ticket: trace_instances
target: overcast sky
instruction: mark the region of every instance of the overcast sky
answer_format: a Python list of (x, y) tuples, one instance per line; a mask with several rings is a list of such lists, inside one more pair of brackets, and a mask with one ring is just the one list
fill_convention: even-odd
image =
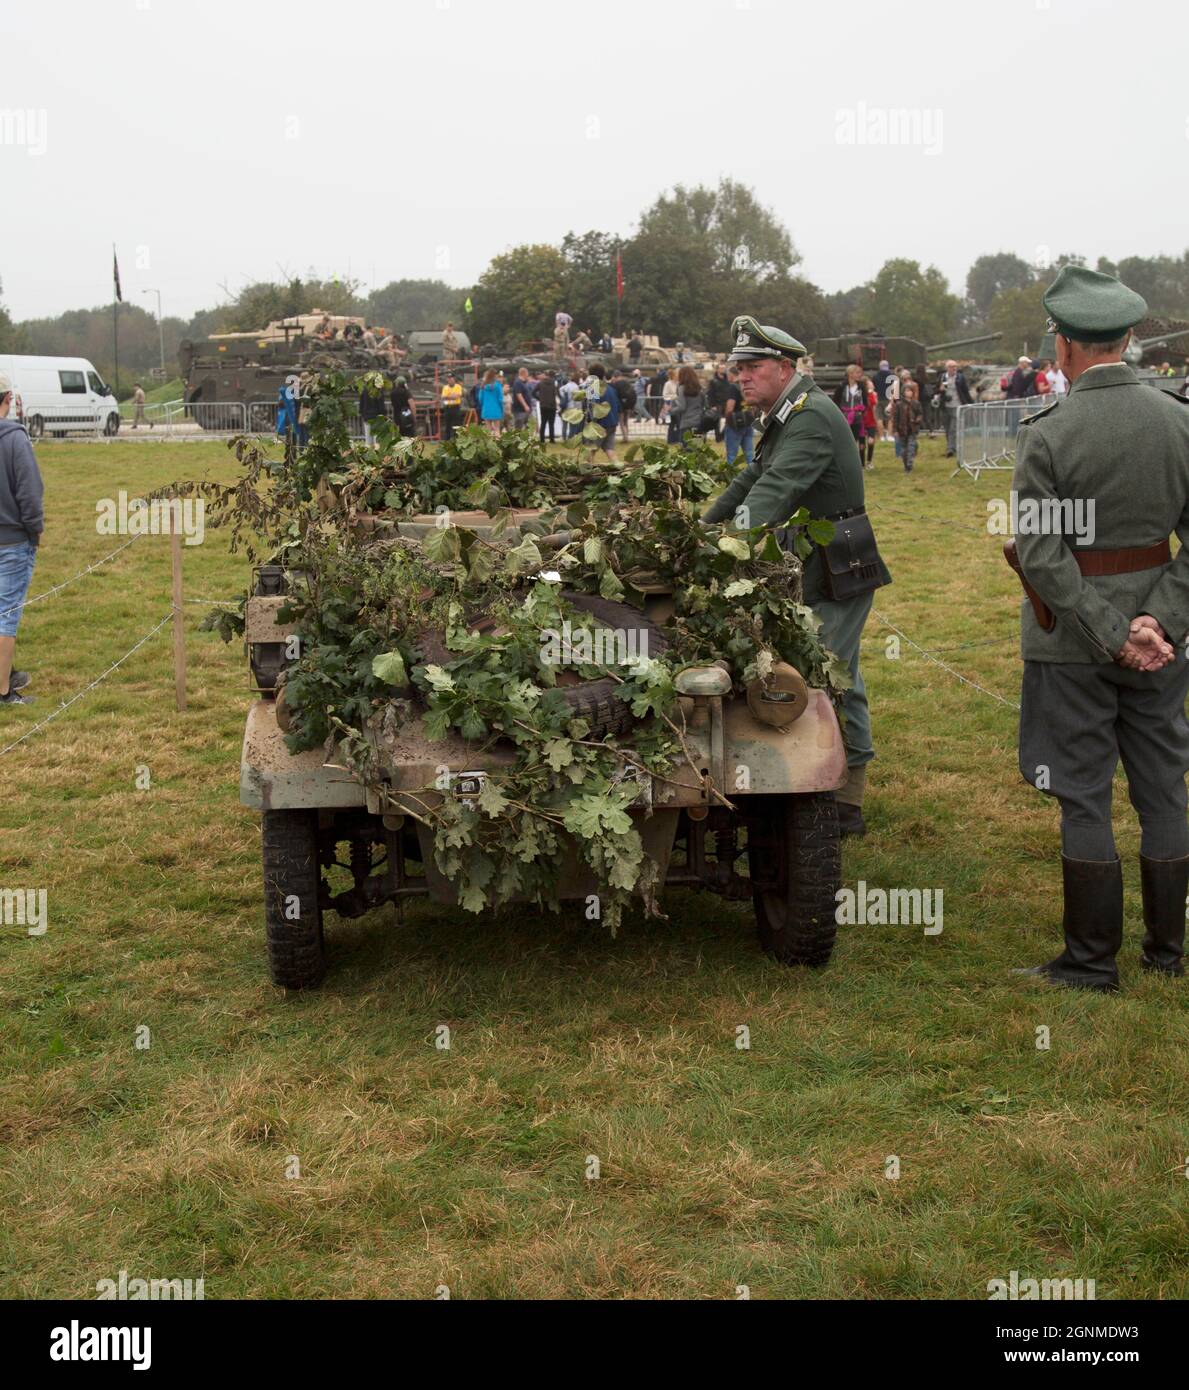
[(252, 0), (9, 0), (3, 11), (4, 79), (0, 107), (0, 278), (9, 312), (19, 319), (111, 302), (111, 242), (118, 247), (125, 299), (154, 307), (138, 290), (160, 288), (165, 313), (186, 316), (252, 281), (290, 274), (353, 275), (368, 288), (408, 276), (471, 284), (494, 254), (518, 242), (558, 242), (567, 230), (631, 234), (640, 211), (673, 183), (715, 183), (724, 173), (749, 184), (790, 230), (807, 277), (828, 292), (863, 282), (891, 255), (937, 264), (958, 291), (975, 256), (1005, 248), (1023, 256), (1181, 253), (1189, 243), (1189, 9), (1182, 0), (988, 0), (980, 4), (786, 3), (781, 0), (397, 0), (393, 3)]

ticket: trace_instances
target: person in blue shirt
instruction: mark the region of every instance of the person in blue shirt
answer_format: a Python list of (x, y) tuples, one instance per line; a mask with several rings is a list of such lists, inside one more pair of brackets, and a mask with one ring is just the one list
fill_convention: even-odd
[(497, 435), (501, 432), (504, 416), (503, 383), (498, 380), (494, 369), (488, 369), (484, 376), (483, 383), (478, 392), (479, 412), (482, 423), (492, 433)]

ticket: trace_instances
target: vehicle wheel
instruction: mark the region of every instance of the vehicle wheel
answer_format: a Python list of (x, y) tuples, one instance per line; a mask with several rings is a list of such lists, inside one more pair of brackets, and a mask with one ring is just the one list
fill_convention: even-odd
[(110, 437), (114, 436), (118, 433), (120, 424), (120, 417), (118, 413), (112, 412), (107, 417), (104, 428), (104, 435)]
[(44, 422), (43, 418), (37, 415), (33, 415), (27, 420), (26, 425), (30, 439), (37, 439), (43, 436), (44, 430)]
[(748, 858), (758, 935), (762, 948), (783, 964), (818, 966), (829, 961), (836, 935), (837, 894), (841, 883), (841, 858), (836, 803), (832, 792), (747, 798)]
[(318, 849), (318, 814), (316, 810), (267, 810), (262, 813), (262, 845), (267, 952), (271, 978), (276, 985), (296, 990), (319, 984), (325, 974), (325, 951), (319, 895), (321, 878)]

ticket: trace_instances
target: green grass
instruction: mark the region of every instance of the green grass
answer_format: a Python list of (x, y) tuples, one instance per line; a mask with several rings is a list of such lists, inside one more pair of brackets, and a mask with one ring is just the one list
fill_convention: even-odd
[[(1118, 796), (1129, 915), (1119, 998), (1050, 992), (1007, 975), (1056, 951), (1060, 906), (1056, 808), (1022, 783), (1015, 764), (1015, 714), (904, 648), (893, 659), (874, 617), (864, 642), (877, 745), (868, 800), (869, 837), (845, 848), (845, 883), (945, 889), (945, 933), (929, 939), (910, 927), (848, 927), (825, 971), (789, 972), (758, 953), (748, 910), (685, 891), (667, 897), (668, 922), (629, 917), (616, 941), (575, 913), (477, 919), (427, 904), (329, 925), (330, 975), (321, 991), (287, 998), (268, 983), (263, 950), (258, 824), (237, 801), (239, 742), (249, 693), (242, 653), (197, 630), (201, 607), (189, 614), (189, 711), (174, 712), (168, 628), (65, 714), (0, 761), (0, 888), (47, 887), (50, 930), (38, 939), (0, 928), (0, 1296), (89, 1296), (104, 1277), (205, 1277), (207, 1297), (428, 1296), (444, 1282), (456, 1297), (731, 1297), (742, 1283), (757, 1297), (984, 1297), (991, 1277), (1094, 1277), (1099, 1297), (1186, 1297), (1189, 1105), (1185, 987), (1141, 976), (1136, 823)], [(987, 498), (1007, 493), (1009, 474), (954, 479), (933, 440), (908, 478), (881, 447), (868, 495), (895, 584), (877, 594), (876, 609), (926, 648), (982, 643), (941, 657), (988, 689), (1017, 698), (1017, 590), (985, 525)], [(2, 715), (11, 738), (99, 674), (168, 611), (168, 543), (144, 538), (108, 566), (27, 611), (17, 649), (41, 703)], [(96, 499), (200, 473), (231, 476), (221, 445), (39, 445), (50, 521), (32, 592), (47, 589), (114, 547), (93, 531)], [(189, 597), (239, 592), (247, 570), (214, 533), (184, 556)], [(440, 1023), (453, 1030), (449, 1052), (433, 1046)], [(737, 1025), (750, 1027), (751, 1051), (735, 1049)], [(137, 766), (150, 768), (151, 790), (134, 789)], [(886, 1156), (899, 1156), (901, 1178), (884, 1178)], [(585, 1180), (587, 1155), (600, 1158), (601, 1178)], [(151, 1048), (135, 1049), (138, 1026), (151, 1029)]]

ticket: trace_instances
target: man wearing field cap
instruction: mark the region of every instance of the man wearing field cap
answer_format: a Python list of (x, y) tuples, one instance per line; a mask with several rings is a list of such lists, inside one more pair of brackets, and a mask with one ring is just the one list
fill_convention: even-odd
[(30, 582), (43, 526), (43, 484), (25, 427), (10, 417), (13, 400), (12, 382), (0, 372), (0, 706), (32, 703), (31, 698), (21, 693), (30, 681), (29, 673), (12, 669), (17, 629)]
[[(797, 371), (797, 359), (806, 355), (805, 347), (786, 332), (741, 315), (732, 325), (733, 349), (728, 361), (737, 367), (746, 406), (762, 411), (753, 461), (710, 506), (703, 518), (708, 523), (730, 521), (742, 529), (760, 526), (779, 528), (801, 507), (834, 523), (835, 535), (826, 546), (815, 546), (804, 568), (803, 598), (821, 620), (820, 640), (849, 667), (854, 685), (843, 696), (849, 781), (836, 793), (842, 834), (865, 834), (862, 810), (867, 763), (874, 757), (868, 703), (859, 664), (860, 638), (876, 589), (892, 579), (879, 554), (865, 509), (862, 465), (852, 431), (838, 407), (809, 377)], [(786, 530), (777, 529), (781, 543), (791, 550), (792, 541)]]
[[(1068, 395), (1023, 423), (1014, 478), (1017, 561), (1030, 591), (1021, 611), (1023, 675), (1019, 757), (1024, 778), (1060, 801), (1065, 950), (1051, 962), (1022, 972), (1056, 984), (1103, 990), (1118, 989), (1116, 956), (1123, 942), (1123, 885), (1111, 822), (1112, 777), (1121, 758), (1141, 827), (1140, 861), (1144, 925), (1141, 964), (1164, 976), (1181, 976), (1189, 866), (1186, 773), (1189, 769), (1189, 727), (1185, 715), (1189, 670), (1185, 649), (1189, 619), (1189, 407), (1168, 393), (1143, 385), (1121, 359), (1133, 326), (1146, 315), (1146, 301), (1111, 276), (1066, 265), (1042, 298), (1055, 335), (1057, 364), (1069, 382)], [(1182, 546), (1175, 560), (1170, 557), (1169, 534), (1175, 530)]]

